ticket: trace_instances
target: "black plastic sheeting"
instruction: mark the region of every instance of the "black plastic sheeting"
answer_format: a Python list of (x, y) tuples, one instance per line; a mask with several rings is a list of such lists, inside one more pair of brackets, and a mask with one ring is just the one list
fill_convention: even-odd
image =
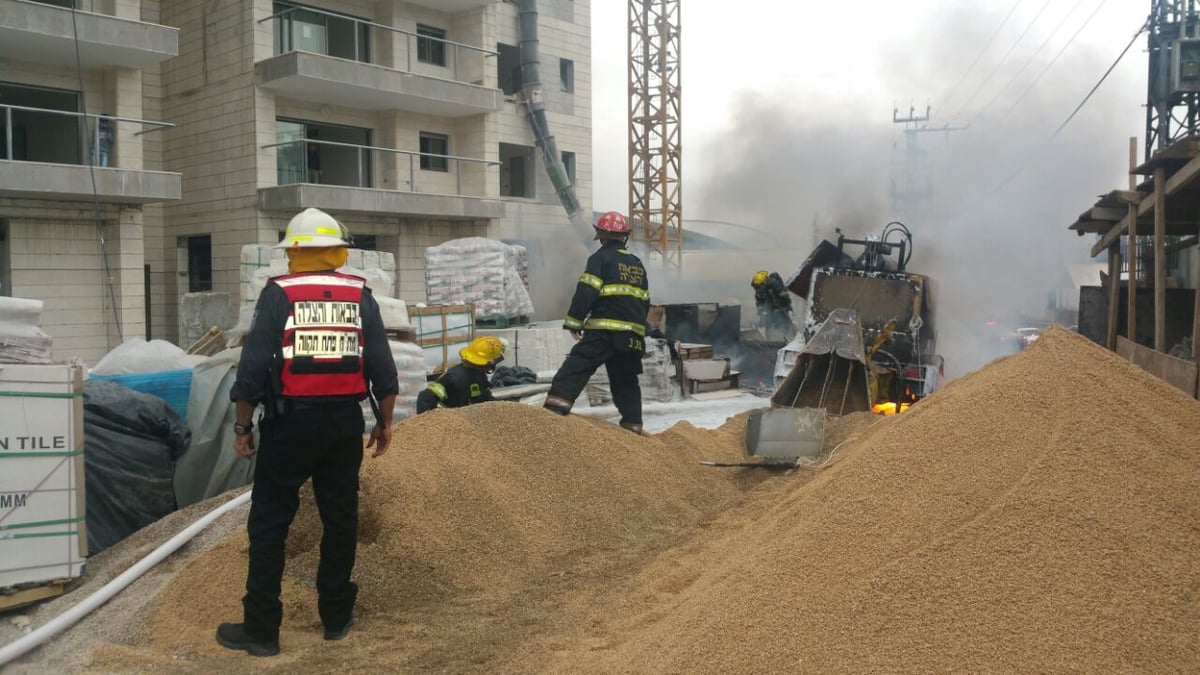
[(521, 366), (512, 367), (506, 366), (499, 366), (496, 370), (491, 379), (492, 386), (497, 387), (502, 387), (537, 383), (537, 375), (531, 369)]
[(163, 399), (136, 391), (115, 382), (87, 380), (83, 388), (85, 453), (86, 515), (89, 555), (93, 555), (177, 509), (174, 481), (175, 463), (189, 447), (191, 433), (185, 422)]

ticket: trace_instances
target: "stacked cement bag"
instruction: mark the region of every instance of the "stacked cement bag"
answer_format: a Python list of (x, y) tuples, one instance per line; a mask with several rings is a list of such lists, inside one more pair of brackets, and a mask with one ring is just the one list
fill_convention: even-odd
[[(397, 371), (399, 390), (393, 410), (393, 421), (397, 422), (416, 415), (416, 397), (427, 385), (425, 361), (422, 349), (416, 343), (393, 340), (389, 342)], [(374, 426), (375, 420), (368, 401), (363, 401), (363, 407), (368, 430)]]
[(40, 329), (40, 320), (44, 302), (37, 300), (6, 297), (0, 297), (0, 362), (7, 363), (36, 364), (50, 364), (52, 339)]
[(475, 318), (481, 320), (500, 320), (533, 316), (534, 310), (527, 286), (526, 252), (524, 248), (481, 237), (472, 237), (453, 240), (426, 250), (426, 294), (429, 305), (450, 305), (471, 304), (475, 305)]
[[(240, 259), (240, 298), (238, 322), (228, 333), (234, 336), (242, 335), (249, 329), (254, 307), (269, 278), (288, 274), (285, 250), (266, 245), (247, 245), (242, 248)], [(375, 296), (393, 298), (396, 294), (396, 267), (394, 257), (391, 253), (356, 249), (350, 249), (347, 264), (338, 271), (362, 277)]]
[[(649, 337), (644, 339), (646, 350), (642, 361), (643, 373), (638, 377), (643, 401), (653, 401), (668, 402), (674, 400), (677, 388), (672, 379), (674, 371), (667, 340)], [(589, 381), (586, 389), (587, 399), (591, 405), (603, 405), (611, 402), (612, 398), (606, 369), (601, 367)]]

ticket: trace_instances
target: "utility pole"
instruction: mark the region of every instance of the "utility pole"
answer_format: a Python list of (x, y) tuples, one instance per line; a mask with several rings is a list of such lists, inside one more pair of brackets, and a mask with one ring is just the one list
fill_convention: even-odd
[(922, 221), (928, 216), (934, 193), (934, 181), (927, 153), (920, 143), (921, 134), (939, 132), (945, 133), (948, 138), (950, 132), (965, 130), (969, 127), (952, 127), (947, 124), (940, 127), (930, 127), (932, 107), (927, 105), (924, 113), (918, 114), (915, 107), (911, 107), (907, 115), (901, 116), (898, 108), (893, 109), (893, 123), (903, 125), (904, 140), (903, 159), (900, 163), (892, 162), (891, 201), (894, 216), (903, 222)]

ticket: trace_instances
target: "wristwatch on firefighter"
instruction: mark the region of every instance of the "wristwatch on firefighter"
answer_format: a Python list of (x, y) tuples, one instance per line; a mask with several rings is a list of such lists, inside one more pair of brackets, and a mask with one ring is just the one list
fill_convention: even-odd
[(254, 427), (252, 422), (244, 425), (239, 423), (235, 423), (233, 427), (236, 435), (241, 436), (247, 435), (251, 433)]

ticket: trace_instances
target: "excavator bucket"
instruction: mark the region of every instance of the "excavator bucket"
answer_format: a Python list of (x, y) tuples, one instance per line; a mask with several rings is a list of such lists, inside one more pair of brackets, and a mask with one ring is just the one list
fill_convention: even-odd
[(863, 336), (857, 313), (850, 309), (835, 309), (801, 352), (792, 370), (771, 398), (772, 408), (752, 414), (747, 424), (746, 451), (747, 456), (759, 457), (766, 463), (794, 463), (801, 457), (816, 457), (821, 453), (826, 415), (841, 415), (872, 409)]

